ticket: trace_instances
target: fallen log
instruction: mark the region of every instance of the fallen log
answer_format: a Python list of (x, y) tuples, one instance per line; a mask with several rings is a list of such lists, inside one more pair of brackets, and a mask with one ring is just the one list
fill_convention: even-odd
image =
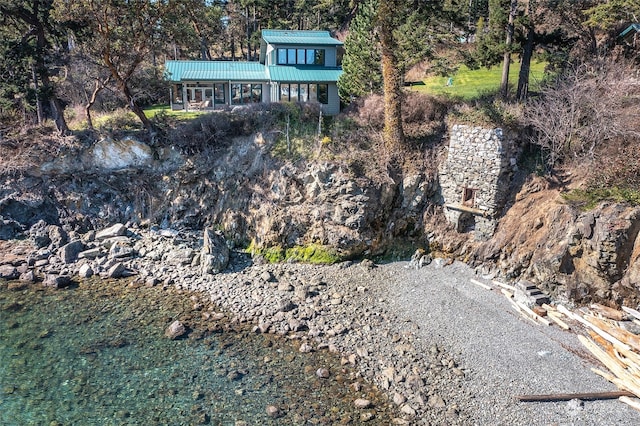
[(492, 287), (485, 284), (481, 282), (474, 279), (470, 279), (470, 280), (472, 283), (477, 285), (487, 290), (492, 290)]
[(598, 303), (594, 303), (590, 305), (590, 308), (594, 310), (603, 316), (610, 319), (617, 321), (623, 321), (627, 319), (627, 315), (625, 313)]
[(577, 399), (589, 401), (612, 399), (617, 399), (621, 397), (627, 397), (636, 396), (632, 393), (624, 390), (620, 390), (616, 391), (604, 392), (580, 393), (547, 394), (537, 395), (520, 395), (516, 397), (520, 402), (544, 402), (567, 401), (574, 399)]
[(604, 331), (619, 341), (622, 342), (637, 351), (640, 351), (640, 337), (632, 333), (617, 326), (610, 324), (605, 321), (595, 317), (586, 315), (584, 319), (599, 329)]
[(547, 316), (554, 322), (559, 326), (565, 330), (570, 330), (570, 326), (560, 319), (560, 314), (554, 311), (547, 311)]
[(510, 291), (511, 292), (515, 292), (516, 289), (515, 286), (509, 285), (496, 280), (492, 280), (493, 283), (501, 287), (506, 290)]
[(623, 402), (636, 410), (640, 411), (640, 401), (636, 398), (631, 398), (627, 396), (622, 396), (618, 399), (622, 402)]
[(523, 311), (527, 314), (533, 319), (547, 326), (550, 326), (550, 322), (539, 315), (522, 303), (520, 302), (516, 302), (516, 303), (521, 309)]

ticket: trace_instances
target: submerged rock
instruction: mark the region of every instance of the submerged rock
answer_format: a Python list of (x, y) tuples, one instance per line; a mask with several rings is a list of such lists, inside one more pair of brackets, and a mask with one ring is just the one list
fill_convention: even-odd
[(69, 287), (72, 283), (71, 277), (66, 275), (62, 275), (48, 274), (45, 278), (43, 282), (44, 286), (53, 288), (58, 289)]
[(182, 336), (183, 336), (188, 332), (184, 324), (178, 320), (177, 320), (170, 324), (169, 326), (165, 331), (164, 335), (172, 340), (177, 339)]
[(17, 270), (14, 266), (10, 265), (0, 265), (0, 279), (4, 279), (9, 280), (17, 278), (19, 275)]

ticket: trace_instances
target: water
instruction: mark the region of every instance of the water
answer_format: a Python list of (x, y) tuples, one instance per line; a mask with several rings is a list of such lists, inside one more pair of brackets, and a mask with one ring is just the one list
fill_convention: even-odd
[[(336, 356), (322, 351), (310, 354), (299, 353), (293, 345), (281, 338), (255, 334), (246, 329), (203, 318), (212, 308), (204, 304), (195, 308), (189, 294), (129, 284), (123, 281), (111, 282), (97, 280), (84, 282), (72, 289), (52, 291), (35, 284), (24, 290), (7, 290), (7, 283), (0, 283), (0, 425), (175, 425), (360, 424), (365, 414), (376, 416), (369, 424), (390, 424), (385, 399), (364, 382), (358, 393), (348, 386), (358, 380), (354, 371), (341, 366)], [(188, 338), (172, 341), (164, 336), (164, 329), (177, 318), (184, 322), (192, 329)], [(367, 410), (354, 409), (353, 400), (363, 396), (374, 401), (375, 408)], [(268, 405), (276, 405), (283, 416), (275, 420), (265, 412)], [(329, 379), (317, 378), (316, 371), (320, 366), (332, 371)]]

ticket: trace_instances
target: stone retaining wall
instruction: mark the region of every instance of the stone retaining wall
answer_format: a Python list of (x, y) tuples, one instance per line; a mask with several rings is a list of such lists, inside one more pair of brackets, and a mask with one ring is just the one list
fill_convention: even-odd
[(448, 221), (454, 224), (459, 232), (474, 232), (477, 240), (485, 240), (493, 234), (500, 213), (505, 204), (512, 175), (517, 168), (516, 161), (518, 153), (515, 137), (508, 135), (500, 128), (489, 129), (458, 124), (453, 126), (450, 132), (450, 139), (447, 158), (441, 165), (439, 174), (441, 189), (445, 207), (445, 215)]

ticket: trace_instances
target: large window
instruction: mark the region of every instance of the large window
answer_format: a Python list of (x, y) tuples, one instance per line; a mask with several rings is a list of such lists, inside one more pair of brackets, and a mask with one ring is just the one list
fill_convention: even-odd
[(280, 101), (299, 102), (318, 102), (324, 104), (328, 104), (328, 84), (318, 84), (296, 83), (280, 83)]
[(252, 103), (258, 103), (262, 101), (262, 84), (247, 84), (235, 83), (231, 85), (231, 100), (232, 105), (238, 105)]
[(216, 105), (225, 104), (226, 102), (225, 85), (221, 83), (216, 83), (218, 84), (214, 84), (214, 101)]
[(311, 49), (277, 48), (277, 63), (280, 65), (325, 65), (325, 49)]

